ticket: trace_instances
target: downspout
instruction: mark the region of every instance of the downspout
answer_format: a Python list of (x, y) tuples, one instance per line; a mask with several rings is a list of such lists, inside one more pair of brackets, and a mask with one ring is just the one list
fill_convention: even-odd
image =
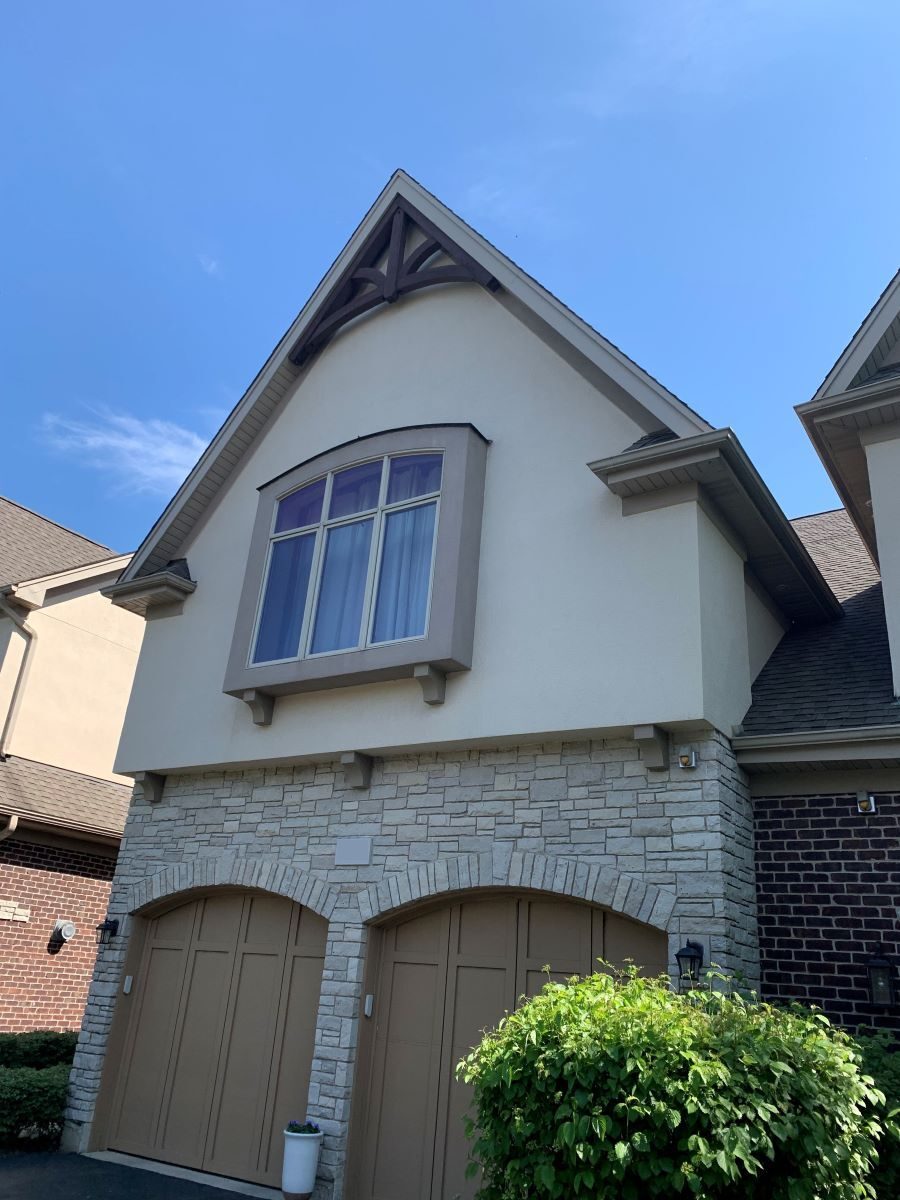
[(4, 827), (0, 829), (0, 842), (4, 841), (15, 833), (18, 826), (19, 818), (17, 814), (11, 814), (6, 819), (6, 823)]
[(0, 613), (8, 617), (23, 635), (26, 639), (26, 647), (19, 665), (18, 672), (0, 737), (0, 762), (6, 761), (9, 755), (9, 744), (19, 709), (32, 657), (32, 651), (37, 639), (36, 632), (7, 601), (5, 597), (0, 594)]

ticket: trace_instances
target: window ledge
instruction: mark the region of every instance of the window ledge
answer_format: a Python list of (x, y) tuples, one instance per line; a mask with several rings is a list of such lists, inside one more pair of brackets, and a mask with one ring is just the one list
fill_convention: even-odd
[[(453, 662), (448, 666), (445, 659), (441, 663), (413, 662), (392, 667), (335, 672), (333, 666), (329, 667), (327, 675), (305, 679), (296, 677), (297, 664), (292, 664), (295, 672), (291, 680), (278, 684), (262, 684), (257, 688), (226, 689), (226, 694), (236, 696), (249, 706), (254, 724), (265, 727), (272, 723), (277, 696), (318, 691), (411, 677), (420, 685), (423, 702), (431, 706), (441, 705), (445, 701), (447, 671), (467, 669)], [(367, 651), (356, 651), (361, 655)], [(311, 665), (307, 662), (301, 666)]]

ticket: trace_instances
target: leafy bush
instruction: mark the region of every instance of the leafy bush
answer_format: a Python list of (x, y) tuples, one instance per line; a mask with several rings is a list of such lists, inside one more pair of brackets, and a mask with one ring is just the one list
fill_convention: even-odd
[(34, 1067), (39, 1068), (72, 1062), (78, 1036), (77, 1032), (35, 1031), (17, 1034), (5, 1033), (0, 1034), (0, 1067)]
[(896, 1200), (900, 1195), (900, 1053), (896, 1036), (884, 1031), (861, 1029), (857, 1035), (857, 1043), (862, 1055), (863, 1067), (866, 1074), (874, 1078), (876, 1086), (885, 1096), (885, 1106), (882, 1119), (887, 1131), (878, 1146), (879, 1162), (871, 1178), (879, 1200)]
[(469, 1123), (474, 1156), (483, 1169), (482, 1200), (589, 1197), (599, 1200), (650, 1200), (682, 1194), (704, 1200), (858, 1200), (875, 1195), (867, 1180), (881, 1128), (878, 1115), (883, 1097), (863, 1080), (853, 1042), (818, 1013), (775, 1008), (706, 990), (676, 995), (665, 979), (645, 980), (632, 971), (619, 975), (600, 974), (566, 984), (551, 983), (507, 1018), (457, 1067), (462, 1078), (473, 1084), (477, 1124)]
[(70, 1065), (63, 1063), (43, 1068), (25, 1067), (0, 1067), (0, 1142), (9, 1143), (24, 1135), (36, 1140), (57, 1137), (61, 1129)]

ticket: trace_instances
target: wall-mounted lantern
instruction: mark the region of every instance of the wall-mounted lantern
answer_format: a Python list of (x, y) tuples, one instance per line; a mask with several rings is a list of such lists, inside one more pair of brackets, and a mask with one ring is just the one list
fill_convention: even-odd
[(897, 1005), (897, 991), (895, 967), (893, 961), (884, 954), (883, 949), (879, 948), (877, 952), (869, 957), (866, 962), (866, 967), (870, 1000), (872, 1004), (882, 1008), (891, 1008)]
[(119, 927), (119, 923), (118, 919), (107, 918), (96, 926), (96, 941), (98, 945), (103, 945), (107, 944), (117, 935)]
[(704, 960), (704, 950), (702, 944), (696, 941), (688, 940), (685, 945), (675, 955), (678, 966), (679, 976), (682, 981), (697, 982), (699, 979)]
[(877, 802), (875, 794), (869, 792), (861, 791), (857, 793), (857, 811), (863, 815), (873, 815), (877, 813)]

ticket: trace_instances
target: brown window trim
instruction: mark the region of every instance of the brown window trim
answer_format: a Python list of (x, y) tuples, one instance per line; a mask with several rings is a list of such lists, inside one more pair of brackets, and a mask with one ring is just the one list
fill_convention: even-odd
[[(426, 425), (383, 431), (344, 444), (308, 460), (260, 487), (258, 506), (223, 690), (249, 704), (256, 724), (270, 724), (275, 697), (402, 678), (417, 678), (427, 704), (443, 702), (445, 674), (471, 668), (487, 441), (473, 425)], [(333, 470), (385, 454), (439, 449), (444, 456), (441, 504), (436, 540), (430, 623), (425, 637), (286, 662), (249, 665), (250, 648), (275, 507), (281, 497)]]

